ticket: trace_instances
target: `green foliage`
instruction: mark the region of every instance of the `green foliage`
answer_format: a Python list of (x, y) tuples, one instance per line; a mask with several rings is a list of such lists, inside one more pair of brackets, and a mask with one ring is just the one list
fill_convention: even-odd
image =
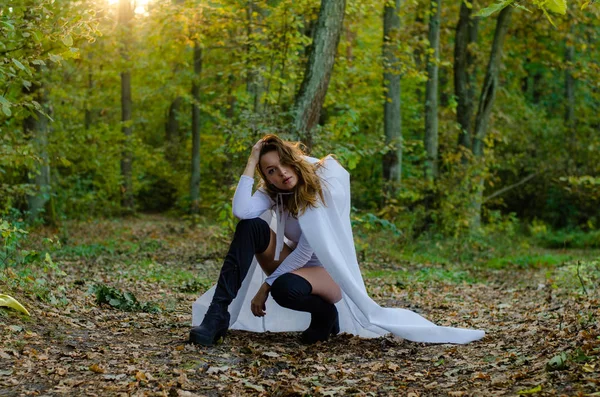
[(29, 232), (21, 217), (14, 215), (16, 219), (6, 218), (0, 218), (0, 284), (6, 285), (8, 291), (14, 290), (24, 294), (34, 296), (41, 300), (54, 305), (63, 305), (67, 303), (64, 286), (56, 286), (49, 280), (53, 277), (65, 275), (51, 258), (50, 253), (60, 249), (61, 245), (57, 238), (45, 238), (41, 240), (42, 245), (41, 249), (32, 249)]
[[(121, 213), (121, 159), (124, 149), (133, 154), (133, 188), (138, 211), (188, 211), (190, 206), (191, 116), (191, 83), (200, 83), (201, 164), (200, 215), (214, 219), (230, 231), (235, 223), (227, 207), (251, 146), (266, 132), (293, 139), (294, 99), (301, 81), (319, 3), (315, 1), (253, 1), (254, 13), (246, 14), (248, 3), (217, 1), (200, 5), (192, 1), (155, 0), (146, 12), (134, 15), (125, 49), (121, 31), (114, 29), (116, 6), (105, 2), (21, 1), (11, 3), (14, 11), (0, 11), (0, 51), (9, 51), (0, 66), (0, 212), (26, 209), (28, 197), (35, 193), (32, 178), (45, 157), (22, 131), (22, 120), (38, 108), (28, 91), (43, 83), (52, 114), (47, 148), (52, 184), (49, 194), (61, 219), (113, 216)], [(596, 230), (598, 222), (597, 153), (599, 149), (598, 127), (597, 50), (588, 39), (597, 27), (597, 9), (573, 10), (551, 30), (533, 13), (521, 12), (511, 23), (511, 34), (506, 43), (496, 107), (493, 111), (483, 160), (471, 158), (468, 151), (457, 147), (456, 102), (452, 86), (454, 38), (442, 39), (440, 50), (439, 178), (431, 184), (422, 177), (426, 153), (423, 147), (425, 60), (429, 47), (422, 3), (403, 3), (395, 53), (400, 63), (403, 141), (402, 181), (393, 195), (383, 179), (382, 155), (388, 151), (383, 134), (382, 2), (363, 0), (347, 5), (344, 31), (340, 40), (335, 66), (313, 141), (312, 155), (319, 157), (333, 152), (352, 174), (352, 201), (357, 209), (393, 224), (403, 235), (394, 237), (407, 243), (432, 234), (459, 239), (473, 231), (474, 197), (480, 194), (485, 198), (535, 173), (536, 177), (485, 202), (481, 213), (486, 233), (513, 233), (519, 223), (539, 219), (551, 227)], [(474, 63), (471, 71), (476, 98), (495, 31), (490, 19), (481, 21), (478, 40), (469, 47)], [(133, 135), (126, 140), (121, 132), (120, 73), (126, 69), (132, 73)], [(565, 120), (565, 72), (576, 78), (576, 130), (569, 127)], [(192, 68), (192, 48), (195, 42), (202, 48), (202, 73), (197, 77)], [(454, 26), (460, 3), (444, 5), (442, 18)], [(165, 131), (170, 109), (177, 101), (175, 133)], [(565, 60), (566, 45), (575, 47), (575, 60)], [(550, 11), (561, 2), (533, 2)], [(374, 228), (387, 226), (365, 218)]]
[(598, 286), (600, 282), (600, 262), (598, 254), (595, 259), (579, 259), (566, 262), (561, 266), (557, 268), (554, 274), (554, 283), (558, 286), (576, 291), (581, 294), (596, 296), (598, 295)]
[(161, 312), (161, 308), (157, 303), (151, 302), (139, 302), (133, 293), (125, 291), (125, 292), (103, 284), (97, 284), (89, 288), (89, 292), (95, 295), (97, 304), (107, 304), (116, 309), (124, 311), (139, 311), (151, 313), (157, 313)]
[(495, 269), (517, 268), (524, 269), (532, 269), (548, 267), (553, 267), (565, 262), (573, 258), (573, 255), (565, 254), (523, 254), (500, 257), (488, 261), (486, 266)]
[(535, 237), (539, 245), (548, 248), (577, 248), (581, 249), (600, 248), (600, 230), (587, 231), (577, 230), (561, 230), (557, 231), (545, 231), (536, 233)]
[(406, 270), (368, 270), (364, 272), (364, 277), (371, 279), (381, 279), (393, 282), (396, 286), (401, 288), (407, 284), (418, 283), (430, 284), (437, 283), (460, 283), (472, 284), (480, 281), (476, 276), (467, 270), (460, 268), (421, 267), (421, 268)]

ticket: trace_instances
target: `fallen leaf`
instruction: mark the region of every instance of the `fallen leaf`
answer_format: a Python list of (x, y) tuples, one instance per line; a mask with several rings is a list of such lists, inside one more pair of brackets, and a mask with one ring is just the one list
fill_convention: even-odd
[(249, 382), (245, 381), (247, 382), (244, 382), (244, 386), (247, 388), (249, 388), (259, 392), (263, 392), (265, 391), (263, 387), (259, 385), (253, 384)]
[(215, 367), (217, 366), (212, 366), (205, 372), (208, 374), (214, 374), (227, 371), (229, 368), (229, 366)]
[(523, 390), (517, 392), (517, 394), (522, 395), (533, 394), (542, 391), (542, 386), (540, 385), (537, 386), (531, 389)]
[(105, 371), (106, 370), (99, 365), (97, 364), (92, 364), (89, 368), (90, 371), (97, 373), (104, 373)]
[(10, 296), (5, 294), (0, 294), (0, 306), (4, 306), (12, 308), (29, 316), (30, 314), (25, 307), (22, 306), (17, 300)]
[(264, 356), (270, 357), (273, 358), (277, 358), (281, 356), (278, 353), (274, 352), (265, 352), (261, 354)]

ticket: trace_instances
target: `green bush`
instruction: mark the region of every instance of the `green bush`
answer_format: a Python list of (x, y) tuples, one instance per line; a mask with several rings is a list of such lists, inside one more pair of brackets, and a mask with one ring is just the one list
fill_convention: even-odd
[(600, 230), (590, 231), (586, 232), (581, 230), (562, 230), (558, 231), (552, 231), (536, 235), (537, 242), (542, 246), (548, 248), (578, 248), (582, 249), (595, 248), (600, 248)]

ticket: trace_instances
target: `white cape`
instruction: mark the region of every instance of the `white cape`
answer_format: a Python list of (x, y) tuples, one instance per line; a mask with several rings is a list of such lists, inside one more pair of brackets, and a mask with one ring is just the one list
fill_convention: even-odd
[[(323, 190), (326, 205), (307, 210), (299, 219), (300, 226), (315, 254), (342, 291), (342, 300), (335, 305), (339, 311), (340, 331), (364, 337), (376, 337), (391, 333), (408, 340), (416, 342), (445, 343), (456, 343), (463, 344), (480, 339), (485, 335), (484, 331), (437, 326), (419, 315), (409, 310), (397, 308), (384, 308), (380, 306), (368, 296), (357, 261), (350, 221), (350, 185), (349, 174), (335, 159), (328, 157), (318, 171), (324, 186)], [(250, 306), (251, 301), (266, 277), (255, 258), (229, 311), (231, 315), (230, 328), (258, 332), (304, 331), (310, 323), (310, 314), (282, 308), (269, 296), (266, 305), (266, 317), (256, 317), (251, 313)], [(201, 322), (214, 294), (214, 286), (195, 301), (192, 307), (192, 325), (197, 327)], [(274, 211), (268, 210), (261, 217), (274, 227)], [(313, 163), (318, 159), (306, 158)]]

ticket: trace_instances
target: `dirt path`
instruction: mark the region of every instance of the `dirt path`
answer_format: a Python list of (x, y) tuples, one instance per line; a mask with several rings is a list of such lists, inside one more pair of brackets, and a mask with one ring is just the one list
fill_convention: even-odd
[[(310, 346), (299, 345), (297, 333), (252, 333), (232, 330), (223, 344), (210, 349), (184, 344), (189, 329), (191, 304), (199, 293), (184, 293), (175, 284), (162, 281), (148, 282), (148, 273), (133, 278), (131, 267), (147, 256), (154, 270), (180, 266), (176, 271), (205, 272), (208, 278), (214, 277), (219, 265), (209, 252), (197, 253), (206, 236), (181, 231), (178, 238), (165, 239), (162, 246), (150, 253), (114, 253), (83, 260), (63, 260), (61, 268), (67, 274), (48, 277), (56, 296), (61, 295), (67, 303), (54, 305), (22, 296), (14, 289), (8, 292), (20, 297), (33, 314), (30, 318), (5, 310), (0, 319), (0, 396), (37, 395), (124, 395), (211, 396), (250, 395), (301, 396), (305, 395), (478, 396), (530, 394), (537, 396), (554, 395), (600, 395), (600, 349), (599, 301), (552, 288), (545, 270), (487, 273), (484, 282), (471, 284), (423, 283), (404, 285), (383, 279), (368, 279), (368, 289), (377, 300), (386, 306), (403, 306), (417, 311), (438, 324), (483, 329), (488, 333), (483, 340), (467, 345), (433, 345), (414, 343), (391, 337), (365, 339), (340, 334), (327, 343)], [(139, 300), (158, 302), (163, 310), (159, 313), (126, 312), (104, 305), (97, 305), (89, 286), (99, 282), (134, 293)], [(566, 353), (566, 367), (551, 371), (547, 369), (547, 362), (562, 352)], [(140, 241), (167, 226), (154, 224), (140, 233)]]

